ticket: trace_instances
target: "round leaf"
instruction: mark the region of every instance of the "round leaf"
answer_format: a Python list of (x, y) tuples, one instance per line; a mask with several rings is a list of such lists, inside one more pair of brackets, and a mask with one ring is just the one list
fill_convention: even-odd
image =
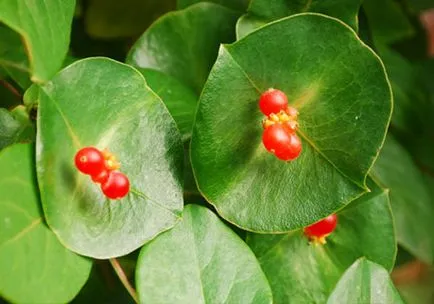
[(176, 79), (170, 76), (155, 70), (149, 69), (139, 69), (139, 70), (144, 76), (150, 88), (159, 96), (160, 96), (172, 116), (176, 122), (181, 133), (183, 141), (187, 141), (190, 137), (196, 109), (198, 96), (188, 87)]
[(327, 304), (355, 303), (372, 304), (382, 303), (399, 304), (404, 304), (404, 303), (389, 276), (388, 271), (379, 265), (364, 258), (361, 258), (354, 263), (343, 275), (327, 302)]
[[(361, 42), (354, 31), (336, 19), (322, 15), (308, 13), (287, 18), (264, 27), (232, 45), (222, 47), (219, 56), (202, 93), (193, 131), (191, 147), (191, 160), (198, 186), (204, 196), (214, 205), (221, 216), (244, 229), (259, 232), (285, 232), (310, 224), (337, 210), (365, 192), (365, 178), (383, 142), (391, 113), (391, 91), (382, 63), (372, 50)], [(260, 94), (271, 87), (278, 88), (286, 93), (292, 105), (299, 109), (299, 136), (303, 143), (303, 151), (297, 160), (287, 163), (281, 161), (265, 150), (261, 138), (263, 130), (261, 122), (264, 117), (259, 111), (258, 102)]]
[(75, 0), (46, 0), (42, 1), (24, 0), (4, 0), (0, 2), (0, 22), (3, 22), (17, 32), (23, 37), (29, 56), (32, 72), (32, 80), (35, 82), (44, 82), (51, 78), (60, 68), (68, 50), (70, 38), (71, 25), (75, 7)]
[(338, 224), (334, 232), (327, 237), (327, 243), (323, 245), (310, 244), (301, 230), (282, 235), (269, 235), (249, 234), (246, 241), (255, 253), (270, 283), (275, 303), (324, 303), (342, 274), (358, 258), (365, 256), (390, 270), (393, 267), (396, 253), (396, 244), (394, 234), (393, 220), (387, 194), (377, 187), (372, 193), (366, 194), (337, 214), (338, 218)]
[[(173, 120), (157, 95), (150, 90), (141, 74), (129, 66), (105, 58), (93, 58), (78, 61), (62, 71), (49, 83), (41, 88), (38, 123), (37, 154), (38, 177), (44, 210), (48, 223), (67, 247), (79, 253), (98, 258), (105, 258), (124, 255), (136, 249), (160, 233), (172, 227), (178, 221), (182, 208), (182, 165), (183, 149), (179, 133)], [(84, 146), (95, 146), (100, 149), (107, 148), (121, 161), (121, 171), (129, 177), (132, 191), (122, 200), (107, 200), (98, 185), (93, 183), (89, 177), (78, 172), (73, 161), (75, 153)]]
[(251, 0), (177, 0), (177, 5), (178, 9), (183, 9), (191, 5), (201, 2), (210, 2), (222, 5), (232, 9), (240, 11), (244, 11), (247, 7), (250, 1)]
[(237, 24), (237, 38), (239, 39), (245, 36), (254, 30), (272, 21), (299, 13), (310, 12), (322, 13), (323, 14), (338, 18), (350, 26), (357, 31), (358, 27), (358, 13), (362, 0), (334, 0), (324, 1), (300, 0), (296, 1), (278, 0), (271, 1), (267, 0), (251, 0), (247, 15), (240, 18)]
[(127, 58), (127, 63), (138, 67), (155, 69), (172, 76), (190, 86), (199, 95), (217, 55), (219, 43), (234, 41), (234, 28), (238, 13), (219, 5), (211, 3), (199, 3), (184, 10), (169, 13), (158, 20), (139, 38), (130, 51)]
[(53, 232), (49, 230), (45, 224), (40, 211), (39, 199), (34, 172), (34, 145), (19, 144), (8, 148), (0, 153), (0, 166), (2, 170), (2, 176), (0, 180), (1, 205), (0, 212), (0, 275), (0, 295), (13, 303), (66, 303), (73, 299), (87, 280), (91, 269), (92, 261), (72, 253), (61, 245)]
[(160, 236), (152, 242), (144, 246), (140, 254), (136, 274), (137, 289), (141, 303), (242, 303), (271, 303), (271, 291), (267, 281), (258, 263), (250, 249), (232, 230), (219, 220), (217, 216), (207, 209), (196, 205), (187, 205), (184, 210), (183, 219), (176, 227)]
[(431, 264), (434, 260), (434, 239), (433, 235), (434, 227), (434, 222), (431, 217), (434, 213), (434, 208), (431, 199), (430, 193), (423, 176), (412, 160), (407, 151), (394, 139), (390, 136), (388, 136), (380, 156), (374, 166), (371, 174), (380, 184), (390, 189), (391, 204), (396, 223), (396, 228), (398, 241), (404, 248), (423, 261)]

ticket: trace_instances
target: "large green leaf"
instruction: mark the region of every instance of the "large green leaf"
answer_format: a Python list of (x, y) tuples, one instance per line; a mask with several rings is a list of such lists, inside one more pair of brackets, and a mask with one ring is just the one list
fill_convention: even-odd
[[(366, 191), (365, 178), (382, 144), (391, 113), (391, 91), (382, 63), (372, 51), (357, 38), (356, 33), (337, 19), (318, 14), (308, 13), (287, 18), (264, 27), (232, 45), (222, 47), (219, 56), (202, 93), (192, 137), (191, 150), (192, 165), (200, 191), (225, 219), (245, 229), (260, 232), (285, 232), (313, 223), (345, 205)], [(259, 112), (258, 102), (260, 94), (271, 87), (281, 89), (287, 94), (291, 104), (300, 110), (298, 135), (302, 138), (303, 150), (297, 161), (287, 163), (280, 161), (264, 149), (261, 139), (263, 115)]]
[(199, 95), (217, 55), (219, 43), (228, 42), (234, 40), (234, 27), (238, 14), (227, 8), (211, 3), (199, 3), (184, 10), (169, 13), (158, 20), (139, 38), (130, 51), (127, 58), (127, 63), (142, 68), (151, 68), (175, 77), (193, 89)]
[(374, 166), (371, 174), (375, 179), (385, 187), (390, 189), (391, 204), (396, 223), (397, 238), (399, 243), (407, 250), (420, 259), (428, 263), (433, 263), (434, 259), (434, 222), (432, 219), (434, 212), (434, 206), (431, 201), (430, 193), (428, 189), (423, 176), (413, 162), (410, 155), (393, 138), (389, 136), (385, 143), (381, 154)]
[(0, 180), (0, 232), (0, 295), (15, 303), (64, 303), (70, 301), (79, 291), (86, 281), (90, 272), (92, 262), (69, 251), (60, 244), (54, 233), (49, 230), (45, 224), (40, 211), (39, 198), (34, 171), (34, 146), (29, 144), (19, 144), (2, 151), (0, 155), (0, 166), (2, 173)]
[(364, 258), (358, 260), (347, 270), (339, 281), (327, 302), (327, 304), (339, 304), (343, 303), (362, 304), (395, 304), (404, 303), (389, 276), (389, 273), (383, 267)]
[(271, 303), (271, 291), (266, 278), (253, 254), (246, 244), (228, 227), (218, 219), (216, 215), (206, 208), (195, 205), (186, 205), (182, 221), (170, 231), (163, 234), (150, 243), (144, 246), (140, 254), (136, 274), (137, 289), (141, 303)]
[(240, 11), (244, 11), (247, 7), (250, 1), (251, 0), (177, 0), (177, 5), (178, 9), (183, 9), (191, 5), (201, 2), (210, 2), (222, 5), (235, 10)]
[(190, 138), (195, 114), (198, 96), (188, 87), (176, 79), (170, 76), (155, 70), (149, 69), (139, 69), (139, 70), (144, 76), (150, 88), (159, 96), (160, 96), (172, 116), (176, 122), (182, 135), (182, 136), (184, 142)]
[(5, 110), (7, 109), (0, 108), (0, 150), (12, 144), (22, 142), (30, 142), (34, 140), (35, 136), (35, 128), (33, 122), (29, 118), (24, 106), (18, 106), (11, 111)]
[(23, 88), (27, 88), (31, 83), (29, 75), (30, 71), (28, 59), (21, 41), (19, 34), (8, 28), (0, 25), (0, 66), (5, 72), (8, 75)]
[(396, 243), (394, 233), (393, 220), (387, 194), (376, 186), (371, 193), (365, 195), (338, 213), (338, 224), (336, 230), (328, 237), (326, 245), (318, 245), (310, 244), (302, 231), (297, 231), (286, 234), (274, 235), (249, 234), (247, 238), (248, 243), (257, 256), (273, 290), (273, 295), (275, 303), (324, 303), (331, 291), (342, 274), (356, 259), (365, 256), (389, 269), (393, 268), (396, 252)]
[(125, 0), (121, 1), (115, 0), (90, 0), (87, 8), (85, 12), (85, 19), (86, 31), (92, 36), (99, 38), (105, 39), (136, 36), (140, 35), (149, 25), (161, 15), (175, 8), (176, 0)]
[[(182, 167), (183, 149), (179, 133), (173, 120), (157, 95), (150, 90), (141, 74), (129, 66), (104, 58), (92, 58), (76, 62), (59, 73), (50, 83), (41, 87), (38, 117), (37, 158), (38, 177), (44, 210), (48, 223), (64, 244), (73, 251), (93, 257), (102, 258), (124, 255), (136, 249), (160, 233), (170, 228), (179, 220), (182, 207)], [(98, 185), (93, 183), (88, 176), (81, 174), (75, 169), (73, 159), (76, 152), (84, 146), (95, 146), (101, 149), (106, 147), (117, 156), (122, 165), (121, 170), (130, 178), (131, 188), (129, 195), (120, 200), (110, 201), (104, 197)]]
[(75, 0), (46, 0), (42, 1), (26, 0), (0, 0), (0, 22), (3, 22), (22, 36), (29, 56), (32, 73), (31, 81), (38, 82), (43, 82), (48, 80), (60, 69), (69, 47), (71, 26), (75, 5)]
[(330, 0), (326, 1), (320, 0), (300, 0), (296, 1), (278, 0), (271, 1), (267, 0), (251, 0), (247, 15), (242, 16), (237, 23), (237, 38), (239, 39), (245, 36), (254, 30), (272, 21), (299, 13), (310, 12), (322, 13), (323, 14), (338, 18), (350, 26), (357, 31), (358, 27), (358, 13), (362, 0)]

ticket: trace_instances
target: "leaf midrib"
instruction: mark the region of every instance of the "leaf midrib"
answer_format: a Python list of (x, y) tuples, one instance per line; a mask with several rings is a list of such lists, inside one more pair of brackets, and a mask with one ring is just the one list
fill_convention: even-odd
[[(327, 157), (323, 154), (321, 150), (317, 147), (312, 139), (311, 139), (304, 133), (299, 129), (297, 132), (300, 136), (306, 140), (313, 149), (315, 151), (320, 155), (329, 163), (341, 174), (358, 187), (362, 189), (366, 190), (366, 186), (364, 186), (360, 184), (356, 181), (351, 178), (346, 174), (336, 165)], [(232, 60), (239, 68), (246, 78), (257, 91), (260, 96), (262, 92), (259, 88), (249, 76), (245, 70), (242, 67), (235, 59), (230, 52), (225, 46), (223, 46), (226, 52), (230, 57)]]

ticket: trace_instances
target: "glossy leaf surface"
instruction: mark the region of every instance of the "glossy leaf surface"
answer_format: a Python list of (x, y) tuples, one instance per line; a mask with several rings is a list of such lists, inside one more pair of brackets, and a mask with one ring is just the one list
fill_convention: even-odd
[(338, 222), (336, 229), (326, 238), (326, 245), (311, 244), (301, 230), (281, 235), (271, 235), (249, 234), (246, 241), (255, 253), (271, 285), (275, 303), (324, 303), (342, 274), (358, 258), (365, 256), (390, 270), (393, 268), (396, 252), (396, 242), (394, 234), (393, 220), (388, 199), (387, 193), (372, 185), (373, 192), (365, 195), (345, 208), (337, 214)]
[[(183, 151), (179, 131), (161, 100), (147, 85), (142, 75), (132, 67), (104, 58), (92, 58), (79, 61), (63, 70), (49, 83), (40, 89), (37, 148), (38, 179), (42, 195), (42, 202), (48, 223), (67, 247), (84, 255), (100, 258), (124, 255), (136, 249), (160, 233), (172, 227), (179, 219), (182, 208), (182, 163)], [(84, 146), (95, 146), (100, 149), (108, 148), (121, 163), (121, 171), (128, 176), (131, 186), (131, 192), (122, 200), (108, 200), (102, 193), (100, 187), (76, 169), (73, 161), (75, 153)]]
[(304, 0), (298, 1), (276, 0), (272, 1), (266, 0), (251, 0), (247, 15), (245, 15), (237, 22), (237, 38), (239, 39), (256, 29), (272, 21), (299, 13), (312, 12), (320, 13), (338, 18), (350, 26), (357, 31), (358, 27), (358, 12), (361, 4), (361, 0), (329, 0), (325, 1), (321, 0)]
[(379, 303), (386, 304), (404, 304), (404, 303), (389, 276), (389, 273), (383, 267), (364, 258), (361, 258), (354, 263), (344, 274), (338, 283), (327, 302), (327, 304), (353, 303), (356, 304), (375, 304)]
[(230, 42), (234, 40), (234, 27), (238, 14), (230, 9), (211, 3), (199, 3), (184, 10), (169, 13), (158, 20), (139, 38), (130, 51), (127, 58), (127, 63), (142, 68), (149, 68), (157, 70), (176, 78), (194, 90), (199, 95), (217, 55), (219, 44), (225, 42)]
[(137, 288), (141, 303), (184, 303), (188, 304), (201, 303), (271, 303), (271, 291), (266, 278), (252, 252), (244, 242), (212, 212), (206, 208), (195, 205), (187, 205), (184, 210), (182, 221), (171, 230), (163, 234), (149, 244), (144, 246), (140, 254), (136, 276)]
[(25, 0), (0, 0), (0, 21), (19, 33), (24, 41), (29, 57), (32, 74), (32, 80), (35, 82), (43, 82), (48, 80), (60, 69), (69, 47), (71, 26), (76, 0), (45, 0), (41, 1)]
[(26, 144), (18, 144), (4, 150), (0, 154), (0, 165), (2, 172), (0, 179), (0, 232), (0, 295), (14, 303), (65, 303), (70, 301), (80, 290), (87, 280), (92, 264), (91, 260), (81, 257), (63, 247), (55, 235), (45, 224), (41, 212), (38, 192), (34, 170), (34, 145)]
[[(191, 147), (191, 159), (199, 190), (226, 220), (242, 228), (256, 232), (285, 232), (313, 223), (342, 207), (366, 191), (365, 178), (376, 157), (384, 139), (391, 112), (391, 91), (382, 63), (376, 55), (356, 37), (355, 32), (338, 20), (322, 15), (308, 13), (287, 18), (264, 27), (232, 45), (221, 47), (219, 56), (202, 93), (193, 131)], [(291, 105), (299, 109), (299, 136), (302, 140), (303, 150), (299, 158), (292, 162), (282, 162), (265, 150), (261, 138), (263, 131), (261, 122), (264, 117), (258, 109), (259, 95), (272, 86), (285, 92)]]

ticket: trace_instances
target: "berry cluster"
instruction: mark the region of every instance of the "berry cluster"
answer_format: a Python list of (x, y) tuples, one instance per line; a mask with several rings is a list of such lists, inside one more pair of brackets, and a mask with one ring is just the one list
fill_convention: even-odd
[(328, 235), (334, 231), (337, 225), (337, 218), (336, 214), (333, 214), (305, 228), (304, 229), (304, 234), (315, 243), (324, 244), (326, 243), (326, 238)]
[(92, 180), (96, 183), (101, 184), (101, 189), (105, 196), (111, 199), (119, 199), (125, 196), (129, 191), (130, 185), (127, 176), (117, 170), (120, 168), (120, 164), (116, 160), (113, 154), (112, 154), (106, 150), (101, 151), (93, 147), (85, 147), (78, 151), (75, 156), (75, 164), (78, 170), (83, 173), (91, 176)]
[(267, 116), (263, 121), (263, 126), (264, 130), (262, 140), (265, 147), (269, 152), (274, 153), (277, 158), (286, 161), (295, 160), (300, 154), (302, 149), (302, 145), (301, 141), (295, 132), (297, 130), (298, 126), (297, 120), (298, 112), (295, 108), (288, 106), (288, 100), (284, 92), (274, 89), (269, 89), (261, 95), (259, 102), (259, 106), (262, 113)]

